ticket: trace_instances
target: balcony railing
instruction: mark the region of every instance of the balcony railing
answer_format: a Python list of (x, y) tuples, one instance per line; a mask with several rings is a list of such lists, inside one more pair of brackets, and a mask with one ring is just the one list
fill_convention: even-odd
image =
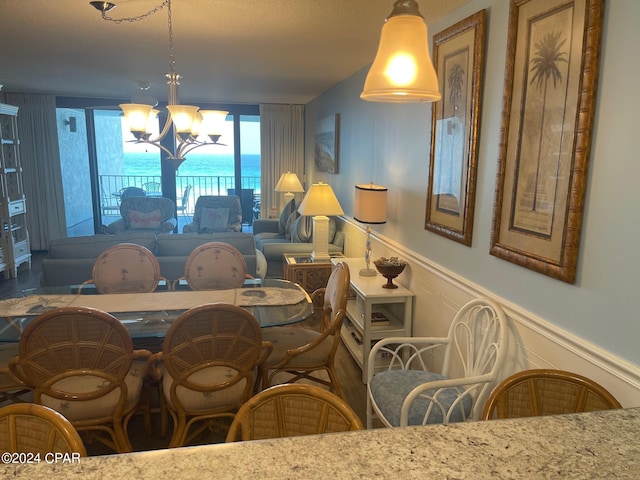
[[(192, 216), (197, 198), (203, 195), (227, 195), (235, 189), (235, 176), (179, 176), (176, 180), (177, 203), (181, 216)], [(119, 203), (121, 191), (128, 187), (136, 187), (147, 191), (147, 186), (152, 183), (161, 184), (161, 176), (99, 175), (100, 187), (100, 205), (103, 216), (119, 215)], [(253, 212), (259, 211), (260, 199), (260, 177), (241, 177), (241, 183), (242, 189), (252, 191), (251, 198), (249, 199), (250, 205), (246, 205), (248, 199), (241, 194), (241, 200), (243, 204), (243, 222), (248, 222), (245, 213), (253, 218)], [(183, 198), (189, 185), (188, 197)]]

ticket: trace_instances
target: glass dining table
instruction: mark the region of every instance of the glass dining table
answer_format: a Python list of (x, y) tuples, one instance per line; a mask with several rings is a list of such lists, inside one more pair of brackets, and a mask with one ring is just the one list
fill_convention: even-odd
[(69, 306), (98, 308), (109, 313), (122, 322), (129, 332), (136, 348), (145, 348), (159, 352), (166, 332), (175, 319), (188, 309), (206, 303), (225, 302), (240, 306), (253, 314), (263, 328), (300, 322), (310, 317), (313, 312), (313, 305), (307, 292), (299, 284), (279, 279), (251, 279), (241, 288), (226, 290), (194, 291), (177, 289), (150, 293), (96, 294), (95, 289), (83, 287), (80, 294), (78, 285), (36, 288), (24, 291), (0, 301), (0, 343), (14, 343), (19, 341), (22, 331), (37, 316), (52, 309)]

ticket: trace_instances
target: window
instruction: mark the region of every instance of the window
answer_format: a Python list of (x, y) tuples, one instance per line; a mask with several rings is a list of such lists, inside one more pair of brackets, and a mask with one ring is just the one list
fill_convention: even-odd
[[(129, 187), (141, 188), (148, 195), (164, 196), (176, 200), (179, 232), (184, 224), (190, 222), (198, 195), (232, 195), (239, 189), (243, 208), (243, 221), (249, 229), (257, 206), (259, 211), (261, 163), (260, 158), (260, 121), (257, 106), (244, 105), (232, 106), (205, 106), (201, 107), (229, 110), (226, 130), (220, 140), (223, 145), (198, 147), (186, 155), (187, 160), (176, 171), (170, 163), (162, 161), (163, 151), (151, 145), (133, 143), (120, 110), (108, 105), (96, 106), (101, 100), (58, 98), (57, 118), (68, 236), (89, 235), (100, 231), (102, 225), (107, 225), (119, 218), (119, 201), (123, 189)], [(76, 127), (73, 133), (66, 122), (71, 117), (75, 117)], [(161, 129), (161, 118), (157, 127)]]

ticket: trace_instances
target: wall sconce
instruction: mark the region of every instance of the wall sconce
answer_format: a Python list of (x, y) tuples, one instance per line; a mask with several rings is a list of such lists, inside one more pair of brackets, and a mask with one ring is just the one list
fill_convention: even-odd
[(365, 254), (365, 260), (366, 268), (359, 271), (359, 275), (364, 276), (376, 276), (376, 270), (370, 268), (371, 255), (372, 251), (371, 246), (371, 224), (381, 224), (386, 223), (387, 191), (387, 187), (376, 185), (372, 183), (366, 185), (356, 185), (355, 190), (354, 213), (354, 219), (361, 223), (367, 223), (366, 233)]
[(63, 123), (64, 123), (65, 126), (69, 126), (69, 131), (72, 132), (76, 132), (77, 130), (77, 122), (76, 117), (72, 116), (73, 117), (69, 117), (69, 119), (65, 119)]

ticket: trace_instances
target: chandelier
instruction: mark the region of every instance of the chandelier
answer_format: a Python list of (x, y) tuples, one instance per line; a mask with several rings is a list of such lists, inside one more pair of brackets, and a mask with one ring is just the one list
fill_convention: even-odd
[[(169, 49), (169, 63), (170, 71), (165, 75), (168, 87), (167, 116), (165, 124), (157, 137), (152, 137), (151, 127), (156, 120), (159, 111), (153, 108), (156, 102), (121, 104), (120, 106), (128, 123), (129, 129), (136, 139), (131, 142), (148, 144), (158, 147), (168, 154), (168, 159), (177, 170), (185, 159), (186, 154), (196, 148), (206, 145), (224, 145), (219, 142), (228, 111), (215, 110), (200, 110), (198, 106), (188, 105), (180, 105), (178, 95), (178, 88), (182, 76), (175, 71), (171, 0), (164, 0), (162, 4), (140, 16), (116, 19), (105, 15), (117, 5), (111, 2), (93, 1), (89, 3), (100, 11), (103, 19), (117, 23), (140, 21), (158, 12), (166, 7), (168, 19)], [(161, 142), (170, 131), (172, 126), (175, 138), (174, 144), (175, 152), (165, 147)]]

